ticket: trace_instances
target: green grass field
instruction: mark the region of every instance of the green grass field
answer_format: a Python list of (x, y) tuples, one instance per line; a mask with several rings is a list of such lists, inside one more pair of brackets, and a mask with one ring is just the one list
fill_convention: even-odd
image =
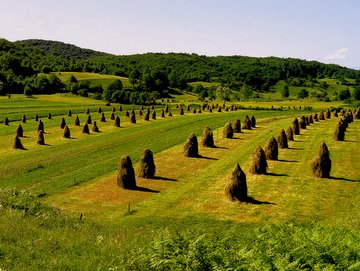
[[(120, 113), (116, 104), (116, 114), (121, 118), (121, 128), (116, 128), (109, 118), (111, 107), (105, 108), (104, 102), (62, 94), (26, 99), (16, 95), (12, 98), (0, 98), (1, 119), (8, 115), (11, 121), (9, 127), (0, 122), (0, 214), (2, 218), (0, 225), (0, 268), (8, 270), (217, 270), (357, 270), (360, 266), (360, 215), (358, 211), (360, 202), (360, 167), (357, 160), (360, 155), (360, 120), (356, 120), (348, 126), (344, 143), (333, 141), (332, 135), (339, 118), (333, 118), (311, 124), (289, 144), (290, 149), (279, 149), (279, 161), (269, 161), (268, 175), (254, 175), (249, 173), (252, 154), (256, 146), (264, 146), (270, 136), (276, 136), (290, 125), (293, 118), (312, 113), (301, 109), (296, 103), (296, 109), (270, 110), (271, 103), (246, 104), (270, 109), (268, 110), (239, 110), (230, 112), (194, 114), (186, 111), (184, 116), (178, 115), (175, 105), (171, 105), (172, 117), (159, 118), (162, 105), (156, 107), (157, 119), (146, 122), (137, 115), (140, 107), (129, 105)], [(154, 180), (137, 178), (138, 190), (123, 190), (116, 186), (116, 172), (118, 161), (123, 154), (130, 154), (136, 170), (143, 148), (149, 148), (154, 152), (158, 178)], [(256, 204), (228, 202), (223, 193), (228, 176), (237, 162), (247, 174), (248, 193), (256, 200)], [(200, 147), (201, 158), (187, 158), (182, 156), (182, 147), (187, 136), (193, 132), (201, 139), (203, 129), (207, 126), (213, 130), (216, 148)], [(310, 163), (323, 140), (328, 145), (332, 161), (331, 179), (318, 179), (311, 176)], [(235, 135), (234, 139), (222, 139), (222, 127), (237, 118), (243, 119), (245, 115), (255, 115), (258, 127)], [(87, 116), (84, 112), (88, 107), (93, 121), (97, 121), (101, 133), (81, 134), (81, 127), (74, 127), (74, 116), (78, 115), (83, 126)], [(29, 115), (27, 123), (23, 124), (25, 138), (21, 139), (26, 150), (13, 150), (12, 144), (17, 126), (24, 113)], [(36, 145), (36, 123), (33, 117), (39, 111), (45, 126), (45, 146)], [(71, 130), (71, 139), (63, 139), (59, 124), (63, 116)], [(135, 109), (138, 122), (130, 124), (123, 111)], [(98, 106), (105, 109), (106, 122), (99, 122)], [(315, 111), (323, 109), (327, 103), (311, 103)], [(74, 113), (72, 117), (65, 116), (70, 108)], [(54, 115), (52, 119), (45, 118), (49, 111)], [(286, 102), (274, 106), (285, 106)]]

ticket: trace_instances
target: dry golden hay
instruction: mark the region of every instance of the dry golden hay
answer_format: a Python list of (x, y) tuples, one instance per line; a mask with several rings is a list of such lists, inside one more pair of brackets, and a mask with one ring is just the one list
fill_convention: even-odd
[(251, 119), (251, 127), (255, 128), (256, 126), (256, 120), (254, 116), (252, 116)]
[(150, 117), (148, 112), (146, 112), (144, 116), (144, 120), (147, 121), (149, 121)]
[(315, 156), (311, 162), (311, 168), (314, 176), (320, 178), (328, 178), (330, 177), (331, 165), (331, 161), (329, 151), (325, 142), (322, 142), (319, 149), (319, 154)]
[(246, 115), (243, 120), (241, 128), (244, 129), (251, 130), (252, 124), (250, 118)]
[(37, 131), (39, 132), (40, 130), (44, 132), (44, 125), (42, 121), (40, 119), (37, 127)]
[(190, 112), (190, 105), (188, 105), (186, 110), (188, 111), (186, 112)]
[(140, 109), (139, 112), (139, 116), (140, 118), (143, 114), (142, 109)]
[(300, 133), (300, 131), (299, 122), (297, 118), (295, 118), (292, 122), (292, 127), (291, 125), (294, 135), (299, 135)]
[[(123, 108), (122, 110), (122, 105), (119, 106), (119, 111), (122, 112)], [(114, 107), (114, 109), (115, 109), (115, 108)], [(114, 112), (115, 112), (115, 111), (114, 110)]]
[(98, 109), (98, 113), (102, 113), (102, 108), (100, 106)]
[(196, 114), (197, 112), (195, 108), (192, 110), (193, 114)]
[(23, 129), (21, 125), (22, 124), (19, 124), (16, 131), (16, 135), (19, 137), (23, 137)]
[(140, 160), (138, 171), (138, 177), (147, 178), (154, 178), (156, 170), (156, 168), (154, 160), (152, 151), (148, 149), (145, 149), (143, 152), (141, 157)]
[(302, 129), (306, 129), (306, 123), (305, 116), (302, 116), (300, 119), (299, 124), (299, 128)]
[(224, 110), (226, 112), (230, 111), (229, 110), (228, 107), (225, 107)]
[(223, 137), (226, 138), (233, 138), (234, 131), (233, 130), (232, 126), (230, 122), (226, 123), (226, 124), (223, 129)]
[(228, 199), (232, 201), (247, 201), (248, 199), (247, 190), (246, 175), (239, 165), (237, 163), (231, 174), (229, 177), (228, 182), (225, 187), (225, 194)]
[(344, 141), (345, 139), (345, 133), (346, 129), (343, 124), (344, 123), (339, 122), (337, 125), (333, 135), (333, 139), (337, 141)]
[(314, 123), (313, 116), (311, 113), (308, 117), (309, 120), (309, 124), (313, 124)]
[(87, 118), (86, 124), (87, 123), (88, 124), (92, 124), (92, 121), (90, 113)]
[(156, 120), (156, 113), (155, 109), (152, 113), (151, 118), (154, 120)]
[(134, 113), (131, 113), (130, 116), (130, 123), (135, 124), (136, 124), (136, 117)]
[(266, 156), (264, 150), (261, 148), (263, 147), (258, 146), (255, 150), (253, 154), (252, 160), (252, 164), (250, 168), (250, 173), (255, 174), (266, 174), (267, 169), (267, 165)]
[(200, 107), (197, 111), (197, 113), (200, 113), (198, 114), (202, 113), (202, 111)]
[(217, 112), (221, 112), (222, 110), (220, 106), (218, 106)]
[(135, 110), (133, 108), (130, 113), (130, 115), (133, 114), (135, 115)]
[(134, 169), (130, 157), (126, 155), (124, 155), (120, 160), (117, 175), (117, 185), (122, 188), (127, 189), (136, 189), (136, 182)]
[(282, 129), (279, 134), (277, 138), (278, 144), (279, 147), (282, 148), (288, 148), (288, 141), (287, 136), (284, 129)]
[(180, 107), (179, 110), (179, 115), (184, 115), (184, 111), (182, 107)]
[(63, 118), (62, 117), (60, 124), (60, 129), (64, 129), (64, 128), (66, 125), (65, 119)]
[(115, 127), (120, 127), (120, 117), (118, 116), (116, 116), (114, 124)]
[(154, 105), (152, 105), (151, 108), (153, 111), (155, 109)]
[(354, 115), (354, 119), (360, 119), (360, 106), (356, 111)]
[(71, 117), (72, 115), (72, 111), (70, 109), (68, 112), (68, 117)]
[(63, 137), (66, 138), (70, 138), (71, 136), (70, 130), (68, 126), (66, 124), (63, 131)]
[(39, 117), (37, 113), (35, 116), (35, 121), (38, 121), (39, 119)]
[(324, 116), (326, 119), (330, 119), (331, 118), (331, 114), (329, 109), (327, 109), (327, 112), (326, 110)]
[(233, 123), (233, 132), (236, 133), (241, 133), (241, 124), (239, 119), (235, 119)]
[(87, 123), (85, 123), (84, 127), (83, 125), (82, 133), (85, 134), (90, 134), (90, 131)]
[(208, 127), (206, 127), (203, 132), (202, 141), (202, 145), (206, 147), (212, 147), (216, 146), (214, 144), (213, 134), (212, 130)]
[(211, 109), (215, 109), (215, 105), (213, 103), (211, 106)]
[(13, 149), (24, 149), (24, 148), (20, 139), (18, 136), (15, 136), (13, 144)]
[(85, 114), (90, 114), (90, 112), (89, 108), (87, 108)]
[(77, 115), (74, 122), (74, 126), (80, 126), (80, 120), (78, 116), (79, 115)]
[(314, 113), (313, 120), (317, 122), (319, 121), (318, 114), (316, 113)]
[(172, 117), (172, 114), (170, 110), (169, 111), (168, 116), (171, 117)]
[(7, 127), (9, 125), (9, 121), (8, 117), (5, 117), (4, 119), (4, 123)]
[(22, 118), (22, 123), (26, 123), (27, 119), (25, 113)]
[(183, 152), (185, 157), (198, 157), (199, 155), (198, 145), (198, 141), (196, 136), (193, 132), (192, 134), (190, 134), (183, 148)]
[(288, 127), (286, 130), (286, 136), (288, 141), (294, 141), (294, 139), (292, 127)]
[(95, 132), (99, 132), (99, 126), (98, 128), (97, 124), (95, 120), (93, 123), (92, 131)]
[(271, 160), (278, 160), (278, 144), (276, 139), (272, 136), (273, 137), (270, 137), (265, 147), (265, 149), (266, 159)]
[(332, 112), (332, 117), (338, 117), (338, 114), (336, 109), (335, 108)]
[(209, 113), (212, 113), (213, 112), (212, 108), (209, 108)]
[(37, 144), (41, 145), (45, 145), (44, 133), (43, 130), (40, 130), (38, 131)]
[(310, 117), (306, 116), (305, 117), (306, 126), (309, 126), (310, 124), (309, 118)]
[(111, 112), (111, 113), (109, 117), (110, 120), (115, 120), (115, 116), (114, 112)]
[(130, 115), (130, 114), (127, 110), (125, 113), (125, 117), (129, 117)]
[(161, 109), (160, 116), (161, 118), (165, 118), (165, 113), (164, 109)]
[(49, 112), (47, 117), (48, 119), (52, 119), (52, 116), (50, 112)]
[(325, 120), (325, 116), (323, 112), (324, 111), (320, 111), (318, 115), (318, 119), (321, 120)]
[(169, 106), (167, 104), (165, 107), (165, 111), (164, 109), (165, 113), (169, 113)]
[(106, 122), (106, 120), (104, 112), (102, 112), (101, 115), (100, 122)]

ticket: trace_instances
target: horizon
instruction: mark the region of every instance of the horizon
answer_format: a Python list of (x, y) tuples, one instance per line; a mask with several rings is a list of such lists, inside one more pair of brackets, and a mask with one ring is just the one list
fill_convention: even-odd
[(261, 0), (254, 1), (244, 0), (237, 1), (233, 0), (199, 0), (195, 1), (185, 0), (177, 0), (170, 3), (164, 0), (156, 0), (149, 3), (144, 0), (134, 2), (109, 0), (101, 2), (80, 0), (74, 3), (68, 0), (60, 2), (40, 0), (35, 3), (30, 3), (23, 0), (15, 2), (8, 0), (2, 0), (0, 35), (10, 41), (37, 39), (57, 41), (74, 45), (83, 48), (116, 55), (127, 55), (151, 53), (182, 53), (212, 56), (235, 56), (292, 58), (338, 65), (358, 70), (360, 66), (360, 54), (357, 50), (360, 44), (360, 38), (355, 35), (360, 19), (357, 14), (360, 9), (360, 3), (354, 0), (336, 1), (294, 1), (290, 3), (280, 0), (271, 1)]

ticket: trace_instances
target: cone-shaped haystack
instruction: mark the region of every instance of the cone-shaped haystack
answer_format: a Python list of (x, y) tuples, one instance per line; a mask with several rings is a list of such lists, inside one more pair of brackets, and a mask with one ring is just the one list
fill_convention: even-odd
[(326, 119), (330, 119), (331, 118), (331, 114), (329, 109), (326, 111), (325, 112), (324, 116)]
[(22, 123), (26, 123), (27, 119), (25, 113), (22, 118)]
[(217, 112), (222, 112), (221, 106), (218, 106)]
[(155, 165), (152, 151), (148, 149), (145, 149), (142, 154), (139, 165), (138, 173), (138, 177), (147, 178), (154, 178), (156, 170), (156, 166)]
[(319, 111), (321, 112), (318, 114), (318, 119), (321, 120), (325, 120), (325, 117), (323, 111)]
[(74, 122), (74, 126), (80, 126), (80, 120), (78, 116), (79, 115), (77, 115)]
[(136, 117), (134, 113), (131, 113), (130, 116), (130, 123), (135, 124), (136, 124)]
[(314, 176), (320, 178), (328, 178), (330, 177), (331, 165), (331, 160), (329, 155), (329, 151), (324, 141), (320, 146), (319, 153), (317, 156), (315, 156), (311, 162), (311, 166), (312, 170)]
[(169, 109), (168, 116), (171, 117), (172, 117), (172, 113)]
[(235, 119), (233, 123), (233, 132), (236, 133), (240, 133), (241, 131), (241, 124), (239, 119)]
[(125, 117), (129, 117), (130, 115), (129, 111), (126, 111), (125, 113)]
[(305, 121), (307, 126), (311, 125), (310, 124), (310, 121), (308, 116), (305, 116)]
[(193, 114), (196, 114), (197, 112), (195, 108), (192, 110)]
[(332, 116), (333, 117), (338, 117), (338, 114), (336, 108), (334, 111), (333, 109)]
[(71, 136), (70, 130), (68, 126), (66, 124), (64, 127), (63, 133), (63, 137), (66, 138), (70, 138)]
[(191, 109), (189, 104), (187, 107), (187, 112), (190, 112), (190, 108)]
[(40, 120), (39, 121), (37, 129), (38, 133), (40, 130), (44, 132), (44, 125), (42, 121)]
[(198, 147), (198, 141), (196, 136), (193, 132), (192, 134), (190, 134), (183, 148), (183, 152), (185, 157), (197, 157), (199, 156)]
[(34, 119), (36, 120), (34, 121), (39, 121), (39, 117), (38, 114), (36, 114)]
[(129, 156), (125, 155), (121, 157), (118, 169), (117, 176), (117, 185), (125, 189), (136, 189), (136, 184), (134, 168), (133, 167), (132, 162)]
[(299, 124), (299, 128), (302, 129), (306, 129), (306, 123), (305, 116), (302, 116), (300, 119)]
[(40, 145), (45, 145), (44, 133), (43, 130), (39, 130), (38, 132), (37, 143)]
[(282, 129), (279, 134), (277, 138), (278, 144), (280, 148), (288, 148), (288, 143), (287, 136), (284, 130), (285, 129)]
[(120, 120), (119, 116), (116, 116), (114, 126), (116, 127), (120, 127)]
[(295, 118), (292, 122), (292, 128), (294, 135), (299, 135), (300, 133), (300, 131), (299, 122), (297, 118)]
[(167, 104), (165, 107), (165, 113), (168, 113), (169, 111), (169, 106)]
[(7, 127), (9, 125), (9, 121), (8, 117), (5, 117), (4, 119), (4, 123)]
[[(122, 105), (119, 106), (119, 111), (122, 112), (123, 108), (122, 110)], [(114, 107), (114, 109), (115, 109), (115, 108)], [(115, 111), (114, 110), (114, 112), (115, 112)]]
[(70, 109), (68, 112), (68, 117), (71, 117), (72, 115), (72, 111)]
[(102, 108), (100, 106), (98, 109), (98, 113), (102, 113)]
[(360, 119), (360, 107), (358, 108), (357, 109), (354, 115), (354, 119)]
[(213, 134), (212, 130), (208, 127), (206, 127), (203, 132), (202, 143), (203, 146), (208, 147), (212, 147), (210, 148), (214, 147), (214, 143)]
[(48, 119), (52, 119), (52, 116), (50, 112), (48, 114)]
[(314, 123), (313, 116), (311, 113), (308, 117), (309, 120), (309, 124), (313, 124)]
[(146, 112), (144, 116), (144, 120), (147, 121), (149, 121), (150, 116), (148, 112)]
[(92, 124), (92, 122), (91, 115), (88, 115), (87, 120), (87, 124)]
[(115, 120), (115, 116), (114, 112), (111, 112), (111, 113), (109, 117), (110, 120)]
[(17, 129), (16, 132), (17, 136), (19, 137), (23, 137), (23, 129), (21, 125), (22, 124), (19, 124)]
[(85, 123), (84, 127), (83, 125), (82, 133), (85, 134), (90, 134), (89, 128), (87, 123)]
[(17, 136), (15, 136), (13, 145), (13, 149), (24, 149), (24, 148), (19, 137)]
[(242, 123), (242, 127), (240, 128), (245, 129), (251, 130), (251, 122), (250, 118), (246, 115)]
[(230, 122), (226, 123), (226, 124), (223, 129), (223, 137), (226, 138), (233, 138), (233, 134), (234, 134), (232, 126)]
[(266, 158), (270, 160), (278, 160), (278, 145), (277, 140), (273, 137), (271, 137), (268, 141), (266, 145), (265, 150)]
[(98, 128), (97, 124), (95, 120), (93, 123), (92, 131), (95, 132), (99, 132), (99, 126)]
[(156, 111), (154, 110), (151, 117), (153, 120), (156, 120)]
[(184, 115), (184, 111), (182, 107), (180, 107), (179, 110), (179, 115)]
[(60, 124), (60, 129), (64, 129), (66, 125), (65, 119), (63, 117)]
[(251, 119), (251, 127), (255, 128), (256, 126), (256, 120), (254, 116), (252, 116)]
[(90, 112), (89, 108), (85, 110), (87, 111), (84, 113), (89, 114), (90, 114)]
[(103, 111), (101, 114), (100, 122), (106, 122), (106, 119)]
[(319, 121), (318, 115), (319, 114), (315, 113), (314, 114), (313, 120), (317, 122)]
[(138, 114), (140, 118), (141, 118), (141, 117), (143, 114), (142, 110), (140, 109)]
[(248, 199), (247, 190), (246, 175), (238, 164), (236, 164), (236, 165), (230, 176), (227, 184), (225, 188), (225, 194), (228, 199), (232, 201), (238, 200), (239, 201), (245, 201)]
[(286, 136), (288, 141), (294, 141), (293, 131), (292, 127), (288, 127), (286, 131)]
[(345, 132), (346, 128), (344, 126), (341, 122), (339, 122), (336, 127), (333, 137), (334, 140), (339, 141), (344, 141), (345, 139)]
[(165, 113), (164, 109), (161, 109), (160, 116), (161, 118), (165, 118)]
[(251, 173), (254, 174), (266, 174), (267, 166), (266, 156), (264, 150), (263, 151), (262, 147), (258, 146), (255, 150), (253, 154), (252, 160), (252, 164), (250, 170)]

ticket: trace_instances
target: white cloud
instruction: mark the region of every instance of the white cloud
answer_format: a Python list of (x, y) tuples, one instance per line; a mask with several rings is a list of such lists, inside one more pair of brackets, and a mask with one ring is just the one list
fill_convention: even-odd
[(349, 48), (342, 48), (333, 53), (325, 56), (324, 59), (327, 60), (342, 60), (346, 58), (347, 56), (347, 54), (349, 50)]

